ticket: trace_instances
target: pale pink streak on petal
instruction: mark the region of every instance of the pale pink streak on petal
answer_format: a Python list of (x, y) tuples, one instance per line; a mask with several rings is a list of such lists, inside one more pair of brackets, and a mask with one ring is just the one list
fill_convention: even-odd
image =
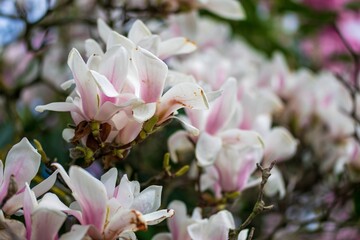
[(147, 103), (153, 102), (157, 102), (160, 98), (163, 92), (165, 82), (168, 70), (168, 68), (166, 64), (154, 55), (148, 51), (138, 46), (133, 53), (134, 57), (134, 63), (137, 69), (140, 83), (140, 97)]
[(206, 131), (211, 134), (214, 134), (226, 126), (226, 125), (234, 116), (237, 104), (237, 89), (236, 80), (232, 78), (227, 80), (223, 86), (223, 90), (222, 94), (213, 104), (210, 109), (210, 112), (208, 116), (208, 120), (206, 124)]
[(107, 195), (105, 187), (100, 181), (92, 176), (82, 168), (76, 166), (72, 166), (69, 171), (69, 176), (71, 180), (73, 187), (72, 189), (74, 198), (76, 199), (81, 207), (84, 224), (92, 224), (102, 233), (104, 225), (105, 224), (106, 210)]
[(31, 239), (42, 240), (56, 239), (59, 231), (66, 218), (66, 214), (60, 211), (44, 207), (38, 207), (32, 214), (32, 226)]

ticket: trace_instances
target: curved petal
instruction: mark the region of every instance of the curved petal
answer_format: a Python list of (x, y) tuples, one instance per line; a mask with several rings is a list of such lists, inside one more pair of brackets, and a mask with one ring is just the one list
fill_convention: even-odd
[(167, 218), (172, 217), (174, 214), (175, 213), (173, 209), (163, 209), (165, 210), (161, 210), (147, 214), (143, 215), (144, 220), (145, 220), (147, 225), (153, 225), (157, 224), (161, 222)]
[(102, 49), (98, 43), (93, 39), (87, 39), (85, 42), (85, 48), (87, 57), (90, 57), (92, 55), (98, 55), (102, 56), (104, 53)]
[(131, 40), (122, 35), (114, 31), (113, 30), (110, 34), (108, 39), (106, 43), (107, 43), (107, 49), (109, 49), (117, 45), (120, 45), (124, 47), (130, 53), (136, 46)]
[(163, 122), (169, 116), (175, 111), (179, 109), (184, 107), (192, 109), (196, 109), (201, 110), (208, 109), (209, 105), (208, 104), (207, 98), (202, 88), (198, 84), (188, 82), (184, 82), (176, 85), (166, 92), (162, 97), (160, 102), (158, 106), (157, 113), (156, 113), (159, 117), (159, 123)]
[(68, 102), (53, 102), (55, 103), (51, 103), (44, 105), (40, 105), (35, 107), (35, 110), (39, 112), (48, 111), (66, 112), (76, 111), (78, 110), (77, 106), (72, 103)]
[(59, 230), (66, 218), (66, 214), (60, 211), (51, 209), (44, 207), (38, 207), (32, 214), (31, 219), (32, 217), (32, 222), (31, 226), (32, 230), (31, 235), (31, 239), (36, 240), (43, 240), (56, 239)]
[(172, 235), (169, 233), (159, 233), (155, 235), (152, 239), (153, 240), (173, 240)]
[(104, 239), (114, 239), (123, 232), (128, 231), (135, 231), (148, 229), (145, 220), (143, 219), (142, 214), (135, 210), (123, 209), (121, 209), (112, 217), (110, 221), (106, 227), (104, 231)]
[(112, 29), (100, 18), (98, 18), (97, 23), (98, 31), (100, 36), (105, 43), (106, 43), (109, 37), (111, 32), (112, 32)]
[(105, 186), (98, 180), (92, 176), (82, 168), (76, 166), (72, 166), (69, 171), (69, 176), (71, 180), (72, 186), (71, 190), (72, 190), (74, 198), (76, 199), (81, 207), (82, 211), (83, 219), (83, 224), (91, 224), (95, 226), (101, 233), (104, 226), (106, 214), (106, 209), (107, 195)]
[(282, 127), (276, 127), (272, 129), (271, 130), (269, 134), (265, 136), (264, 140), (265, 146), (265, 157), (267, 162), (270, 162), (275, 160), (278, 161), (284, 160), (288, 158), (289, 158), (295, 154), (297, 148), (298, 142), (291, 134), (288, 130)]
[(134, 118), (137, 122), (142, 123), (148, 120), (155, 114), (156, 108), (157, 103), (148, 103), (144, 104), (140, 104), (140, 105), (135, 107), (132, 109)]
[(130, 30), (129, 29), (128, 37), (130, 40), (137, 44), (142, 40), (152, 35), (150, 31), (146, 26), (141, 20), (136, 20), (133, 24)]
[(23, 204), (23, 209), (25, 222), (26, 228), (26, 233), (28, 240), (32, 234), (32, 218), (31, 216), (34, 210), (37, 206), (38, 204), (35, 195), (30, 189), (27, 183), (26, 184), (24, 193)]
[(196, 50), (196, 46), (194, 43), (183, 37), (175, 37), (177, 38), (172, 38), (161, 42), (159, 46), (158, 53), (159, 58), (161, 59), (165, 59), (174, 55), (185, 54), (192, 52)]
[(178, 155), (182, 156), (181, 155), (181, 153), (186, 152), (188, 152), (194, 150), (194, 144), (189, 140), (189, 136), (187, 132), (185, 131), (180, 130), (171, 135), (168, 139), (167, 144), (170, 155), (173, 162), (177, 163), (178, 161)]
[(166, 64), (154, 55), (148, 51), (140, 47), (137, 47), (134, 52), (134, 63), (137, 69), (140, 85), (140, 97), (147, 103), (153, 102), (157, 102), (160, 98), (163, 92), (165, 82), (168, 70), (168, 68)]
[(197, 141), (195, 153), (199, 166), (205, 167), (213, 164), (217, 158), (219, 153), (222, 146), (222, 142), (221, 138), (214, 136), (212, 136), (205, 132), (202, 132), (199, 137), (198, 141)]
[(99, 73), (103, 74), (113, 85), (117, 92), (121, 91), (125, 83), (128, 69), (129, 61), (127, 50), (123, 47), (118, 45), (108, 49), (102, 59), (99, 69)]
[(243, 9), (239, 2), (235, 0), (209, 0), (208, 2), (204, 7), (210, 11), (222, 17), (233, 20), (240, 20), (245, 18), (245, 14)]
[(223, 91), (221, 96), (216, 100), (215, 99), (214, 105), (211, 106), (206, 125), (206, 131), (211, 134), (214, 134), (223, 128), (233, 119), (236, 108), (238, 104), (237, 99), (237, 91), (236, 80), (230, 77), (223, 86)]
[(30, 182), (35, 176), (38, 171), (40, 164), (41, 160), (41, 156), (25, 137), (21, 141), (13, 146), (8, 153), (5, 164), (3, 185), (1, 185), (0, 198), (1, 202), (7, 193), (8, 185), (10, 181), (10, 177), (13, 176), (19, 191), (24, 187), (26, 182)]
[(98, 86), (105, 95), (109, 97), (116, 97), (120, 95), (108, 79), (103, 75), (95, 71), (91, 70), (90, 71), (90, 72)]
[(118, 176), (118, 172), (116, 168), (111, 168), (111, 169), (106, 172), (106, 173), (101, 176), (101, 181), (105, 187), (106, 189), (108, 199), (114, 197), (114, 193), (117, 177)]
[(132, 208), (136, 210), (137, 210), (143, 214), (147, 214), (155, 211), (160, 207), (161, 203), (161, 198), (162, 186), (156, 186), (152, 185), (154, 186), (150, 186), (144, 190), (137, 196), (135, 198), (131, 207)]

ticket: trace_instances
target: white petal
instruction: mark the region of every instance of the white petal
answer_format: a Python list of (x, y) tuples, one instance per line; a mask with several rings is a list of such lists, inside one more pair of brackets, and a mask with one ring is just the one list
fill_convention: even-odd
[(70, 142), (72, 138), (73, 138), (75, 134), (75, 130), (71, 128), (65, 128), (62, 133), (62, 136), (65, 141)]
[(107, 193), (108, 200), (109, 199), (113, 197), (114, 197), (114, 192), (117, 178), (118, 174), (118, 172), (116, 168), (111, 168), (111, 169), (106, 172), (106, 173), (101, 176), (101, 181), (104, 185), (106, 189)]
[(141, 20), (136, 20), (132, 26), (128, 34), (128, 38), (135, 43), (138, 44), (139, 41), (143, 40), (143, 39), (152, 35), (150, 31)]
[(175, 37), (177, 38), (172, 38), (168, 40), (164, 41), (160, 43), (159, 48), (158, 55), (160, 59), (165, 59), (174, 55), (190, 53), (196, 50), (196, 45), (192, 42), (185, 38), (181, 37)]
[(44, 105), (40, 105), (35, 107), (35, 110), (39, 112), (42, 112), (46, 110), (50, 111), (65, 112), (77, 111), (78, 110), (77, 106), (72, 103), (66, 102), (53, 102), (55, 103), (51, 103)]
[(213, 164), (217, 158), (220, 150), (222, 146), (222, 142), (221, 138), (214, 136), (212, 136), (205, 132), (202, 132), (200, 135), (196, 145), (196, 149), (195, 153), (199, 166), (205, 167)]
[(143, 215), (144, 220), (146, 221), (147, 225), (153, 225), (157, 224), (161, 222), (167, 218), (172, 217), (174, 214), (175, 213), (173, 209), (163, 209), (165, 210), (161, 210), (147, 214)]
[(179, 109), (184, 107), (192, 109), (197, 109), (201, 110), (208, 109), (208, 103), (207, 98), (202, 88), (198, 85), (193, 83), (186, 82), (182, 83), (176, 85), (166, 92), (162, 97), (160, 103), (158, 107), (157, 114), (159, 117), (159, 123), (165, 120), (175, 111)]
[(172, 235), (169, 233), (159, 233), (155, 235), (152, 239), (153, 240), (173, 240)]
[(75, 84), (75, 80), (73, 79), (71, 79), (65, 82), (60, 85), (63, 90), (67, 90)]
[(245, 14), (243, 9), (239, 2), (235, 0), (209, 0), (207, 4), (204, 7), (209, 10), (222, 17), (233, 20), (240, 20), (245, 18)]
[(95, 71), (91, 70), (90, 71), (91, 73), (98, 86), (106, 96), (111, 97), (115, 97), (119, 96), (119, 94), (109, 80), (103, 75)]
[(161, 203), (161, 197), (162, 187), (160, 186), (150, 186), (144, 190), (135, 198), (133, 203), (130, 207), (136, 210), (137, 210), (143, 214), (147, 214), (155, 211), (160, 207)]
[(55, 171), (48, 177), (34, 187), (33, 186), (32, 190), (35, 194), (38, 197), (42, 195), (51, 189), (55, 183), (57, 178), (58, 172), (59, 171)]
[(180, 121), (180, 122), (187, 132), (188, 132), (193, 136), (198, 136), (200, 133), (199, 129), (190, 124), (187, 119), (180, 117), (172, 116), (167, 119), (175, 119), (179, 121)]
[(98, 18), (97, 23), (98, 29), (98, 33), (99, 31), (100, 36), (105, 43), (107, 42), (108, 38), (109, 37), (111, 32), (112, 32), (112, 30), (102, 19)]
[(187, 132), (185, 131), (180, 130), (171, 135), (168, 139), (167, 144), (170, 155), (172, 160), (176, 163), (178, 162), (178, 155), (182, 156), (181, 155), (181, 153), (188, 152), (194, 150), (194, 144), (189, 140), (189, 136)]
[(60, 237), (60, 240), (83, 240), (87, 233), (90, 227), (89, 225), (85, 226), (79, 225), (73, 225), (70, 232), (68, 232), (64, 234)]
[(119, 45), (125, 47), (126, 50), (130, 53), (136, 46), (131, 40), (122, 35), (114, 31), (112, 31), (107, 41), (107, 49), (109, 49), (113, 47), (114, 46)]
[(295, 154), (297, 148), (298, 142), (291, 134), (288, 130), (282, 127), (274, 127), (268, 135), (266, 135), (264, 140), (265, 144), (265, 154), (266, 160), (268, 163), (275, 160), (278, 161), (284, 160), (289, 158)]
[(279, 193), (280, 200), (281, 199), (285, 196), (286, 192), (285, 185), (282, 175), (280, 171), (277, 167), (274, 167), (271, 171), (271, 175), (269, 178), (267, 183), (264, 188), (264, 191), (267, 196), (272, 197)]
[(116, 198), (124, 208), (131, 208), (129, 207), (133, 204), (134, 198), (134, 191), (133, 186), (129, 180), (128, 179), (126, 173), (121, 179), (120, 183), (118, 187), (118, 191), (116, 197)]
[(136, 121), (140, 123), (142, 123), (148, 120), (155, 114), (156, 108), (157, 103), (148, 103), (146, 104), (141, 104), (138, 106), (132, 109), (133, 111), (133, 116)]
[(88, 39), (85, 41), (85, 45), (86, 53), (87, 57), (89, 57), (94, 54), (99, 55), (103, 55), (104, 53), (102, 49), (98, 43), (93, 39)]
[(248, 236), (249, 230), (250, 229), (245, 229), (241, 231), (240, 232), (238, 236), (238, 239), (236, 240), (246, 240)]

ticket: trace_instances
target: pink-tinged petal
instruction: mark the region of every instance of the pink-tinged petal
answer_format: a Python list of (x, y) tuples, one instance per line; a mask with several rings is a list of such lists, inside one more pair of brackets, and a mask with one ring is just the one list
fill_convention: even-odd
[(66, 184), (70, 189), (73, 189), (73, 186), (71, 180), (69, 176), (63, 167), (63, 166), (58, 163), (52, 163), (51, 165), (56, 167), (58, 171), (58, 173), (59, 173)]
[(136, 46), (131, 40), (120, 34), (114, 31), (112, 31), (107, 41), (107, 49), (109, 49), (115, 46), (119, 45), (125, 47), (126, 50), (130, 53)]
[(208, 10), (218, 15), (227, 19), (236, 20), (240, 20), (245, 18), (245, 13), (242, 7), (238, 1), (234, 0), (209, 0), (204, 7)]
[(208, 166), (213, 164), (217, 158), (219, 153), (222, 146), (222, 142), (221, 138), (214, 136), (212, 136), (205, 132), (202, 132), (200, 135), (196, 145), (195, 155), (199, 165), (203, 167)]
[(118, 112), (130, 106), (138, 105), (139, 103), (138, 99), (132, 99), (130, 100), (129, 100), (120, 104), (116, 104), (111, 102), (106, 102), (102, 105), (101, 106), (99, 110), (95, 116), (94, 119), (99, 121), (101, 122), (108, 121)]
[(181, 37), (175, 37), (177, 38), (172, 38), (168, 40), (162, 41), (159, 46), (158, 55), (160, 59), (165, 59), (174, 55), (184, 54), (192, 52), (196, 50), (196, 45), (192, 42), (185, 38)]
[(182, 156), (183, 153), (190, 152), (194, 150), (194, 144), (190, 141), (188, 133), (185, 131), (180, 130), (171, 135), (168, 139), (167, 144), (170, 155), (173, 162), (177, 163), (179, 158), (178, 157), (178, 156)]
[(238, 104), (237, 99), (237, 89), (236, 80), (230, 77), (223, 86), (223, 91), (221, 96), (214, 102), (213, 106), (211, 106), (209, 115), (208, 116), (208, 120), (206, 124), (206, 131), (211, 134), (214, 134), (219, 131), (223, 128), (233, 119), (236, 108)]
[(30, 237), (32, 234), (32, 218), (31, 216), (34, 210), (37, 206), (38, 204), (35, 195), (30, 189), (27, 183), (26, 183), (23, 200), (24, 200), (23, 204), (24, 220), (25, 218), (26, 231), (27, 239), (30, 239)]
[(143, 215), (143, 219), (144, 219), (147, 225), (155, 225), (159, 223), (168, 218), (172, 217), (175, 213), (173, 209), (163, 209), (165, 210), (161, 210), (147, 214)]
[(170, 233), (159, 233), (155, 235), (152, 239), (153, 240), (175, 240)]
[(142, 128), (143, 124), (144, 123), (138, 123), (137, 121), (130, 119), (128, 123), (119, 133), (116, 139), (116, 142), (124, 145), (129, 143), (135, 139), (139, 134)]
[(74, 198), (76, 199), (81, 207), (82, 211), (83, 220), (85, 224), (91, 224), (95, 226), (101, 233), (104, 226), (106, 214), (106, 209), (107, 195), (105, 187), (100, 181), (92, 176), (82, 168), (76, 166), (72, 166), (69, 171), (69, 176), (71, 180), (72, 186), (71, 190), (72, 190)]
[(194, 221), (187, 216), (187, 211), (186, 206), (183, 202), (175, 200), (170, 203), (168, 207), (171, 209), (173, 209), (175, 213), (173, 217), (169, 218), (167, 222), (168, 223), (168, 227), (171, 233), (172, 237), (173, 240), (190, 240), (190, 237), (187, 232), (187, 226), (196, 221)]
[(251, 131), (235, 129), (230, 129), (220, 133), (219, 136), (223, 139), (223, 143), (226, 144), (232, 145), (236, 145), (239, 147), (244, 147), (259, 148), (263, 149), (264, 148), (264, 144), (263, 140), (260, 135), (256, 132), (255, 131)]
[(161, 197), (162, 187), (160, 186), (156, 186), (152, 185), (154, 186), (150, 186), (144, 190), (138, 195), (135, 198), (132, 205), (131, 204), (131, 208), (137, 210), (143, 214), (147, 214), (155, 211), (160, 207), (161, 203)]
[(95, 116), (98, 105), (98, 99), (97, 86), (93, 78), (90, 74), (90, 72), (87, 66), (77, 50), (76, 49), (72, 49), (69, 55), (68, 60), (68, 64), (74, 76), (74, 79), (76, 83), (76, 87), (81, 97), (82, 101), (82, 105), (85, 115), (91, 118)]
[(0, 159), (0, 185), (1, 185), (4, 179), (3, 180), (4, 175), (3, 177), (4, 172), (3, 167), (3, 163)]
[(114, 46), (107, 50), (105, 54), (102, 59), (99, 69), (99, 73), (103, 74), (113, 85), (117, 92), (121, 91), (126, 81), (127, 72), (128, 70), (129, 60), (127, 51), (124, 47), (120, 46)]
[(59, 230), (66, 218), (66, 214), (60, 211), (52, 209), (45, 207), (39, 207), (33, 212), (31, 217), (32, 219), (31, 229), (32, 227), (31, 238), (33, 240), (45, 240), (56, 239)]
[(130, 231), (122, 233), (119, 235), (119, 239), (130, 240), (137, 240), (137, 238), (134, 232)]
[(105, 187), (106, 189), (108, 199), (114, 197), (114, 192), (117, 178), (118, 174), (118, 172), (116, 168), (111, 168), (111, 169), (106, 172), (106, 173), (101, 176), (101, 181)]
[(184, 107), (187, 108), (200, 110), (204, 110), (209, 108), (207, 98), (202, 88), (198, 85), (193, 83), (186, 82), (182, 83), (176, 85), (166, 92), (162, 97), (160, 102), (158, 106), (157, 113), (156, 113), (159, 117), (159, 124), (165, 120), (174, 112), (179, 109)]
[(99, 34), (103, 41), (106, 43), (110, 34), (111, 34), (112, 30), (102, 19), (98, 18), (97, 22), (97, 26)]
[(102, 239), (101, 233), (98, 232), (93, 226), (89, 225), (87, 225), (85, 226), (76, 224), (72, 226), (71, 231), (66, 233), (61, 236), (59, 240), (81, 240), (86, 239), (86, 236), (88, 236), (92, 239)]
[(129, 231), (135, 231), (148, 229), (145, 221), (141, 213), (135, 210), (124, 209), (120, 209), (110, 220), (104, 231), (104, 239), (114, 239), (119, 235), (124, 232)]
[(97, 85), (104, 94), (109, 97), (116, 97), (120, 95), (108, 79), (103, 75), (95, 71), (91, 70), (90, 71), (90, 72), (94, 79), (97, 84)]
[(141, 20), (136, 20), (133, 24), (130, 30), (129, 29), (128, 37), (130, 40), (137, 44), (142, 40), (145, 38), (149, 37), (152, 35), (150, 31), (146, 26)]
[(104, 53), (100, 45), (93, 39), (87, 39), (85, 42), (85, 48), (87, 57), (91, 57), (90, 56), (95, 54), (96, 55), (100, 55), (100, 56), (104, 54)]
[(8, 187), (10, 181), (10, 177), (13, 175), (18, 188), (20, 190), (24, 187), (26, 182), (30, 182), (35, 176), (38, 171), (40, 164), (41, 160), (41, 156), (25, 137), (21, 141), (13, 146), (8, 153), (6, 159), (4, 171), (3, 182), (0, 189), (0, 202), (3, 200), (7, 193)]
[(276, 127), (270, 130), (272, 131), (264, 137), (265, 149), (265, 161), (268, 163), (275, 160), (276, 161), (281, 161), (287, 159), (291, 157), (295, 154), (297, 148), (298, 142), (291, 134), (288, 130), (282, 127)]
[(137, 122), (142, 123), (148, 120), (155, 114), (157, 103), (146, 103), (144, 104), (140, 104), (140, 105), (135, 107), (132, 109), (134, 118)]
[(168, 68), (166, 64), (154, 55), (148, 51), (138, 46), (133, 53), (134, 57), (134, 63), (137, 69), (140, 83), (140, 95), (141, 99), (148, 103), (153, 102), (157, 102), (161, 96), (163, 92), (165, 82), (168, 70)]

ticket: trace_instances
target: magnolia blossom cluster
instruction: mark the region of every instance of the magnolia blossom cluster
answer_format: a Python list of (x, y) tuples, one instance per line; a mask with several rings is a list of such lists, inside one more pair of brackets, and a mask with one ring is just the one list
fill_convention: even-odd
[[(85, 47), (88, 58), (86, 63), (77, 50), (73, 49), (70, 53), (68, 59), (68, 64), (73, 74), (74, 79), (65, 82), (62, 86), (66, 89), (75, 84), (75, 89), (65, 102), (52, 103), (36, 107), (37, 112), (46, 110), (70, 112), (77, 128), (64, 130), (64, 138), (70, 140), (74, 143), (80, 142), (93, 151), (97, 150), (107, 144), (129, 147), (134, 140), (143, 138), (174, 116), (177, 110), (184, 107), (199, 110), (208, 108), (208, 101), (203, 89), (196, 82), (181, 82), (180, 80), (183, 76), (171, 71), (163, 60), (175, 55), (192, 52), (196, 49), (195, 45), (184, 37), (178, 37), (162, 40), (160, 36), (151, 33), (149, 29), (139, 20), (135, 21), (126, 37), (110, 29), (103, 21), (99, 19), (98, 28), (101, 39), (106, 43), (106, 50), (102, 49), (101, 44), (92, 39), (86, 40)], [(176, 85), (168, 86), (168, 78), (178, 82)]]
[[(46, 179), (31, 189), (29, 186), (32, 179), (38, 172), (41, 160), (41, 156), (25, 137), (9, 151), (5, 163), (5, 169), (1, 163), (1, 189), (0, 198), (2, 208), (0, 218), (2, 225), (0, 235), (4, 239), (63, 239), (83, 239), (87, 237), (94, 239), (117, 239), (122, 237), (128, 239), (136, 239), (134, 232), (140, 230), (145, 230), (150, 225), (154, 225), (175, 214), (173, 209), (158, 210), (161, 204), (161, 186), (150, 186), (142, 191), (138, 181), (129, 181), (126, 175), (122, 176), (120, 183), (116, 186), (118, 172), (114, 167), (102, 175), (100, 181), (80, 167), (72, 166), (67, 174), (60, 164), (54, 164), (56, 171)], [(68, 206), (61, 202), (56, 194), (48, 192), (55, 182), (59, 173), (75, 200)], [(70, 215), (76, 218), (78, 224), (73, 224), (70, 230), (59, 237), (58, 233), (61, 227)], [(16, 214), (24, 217), (25, 227), (20, 221), (4, 218), (4, 212), (7, 216)], [(43, 195), (38, 202), (37, 197)]]

